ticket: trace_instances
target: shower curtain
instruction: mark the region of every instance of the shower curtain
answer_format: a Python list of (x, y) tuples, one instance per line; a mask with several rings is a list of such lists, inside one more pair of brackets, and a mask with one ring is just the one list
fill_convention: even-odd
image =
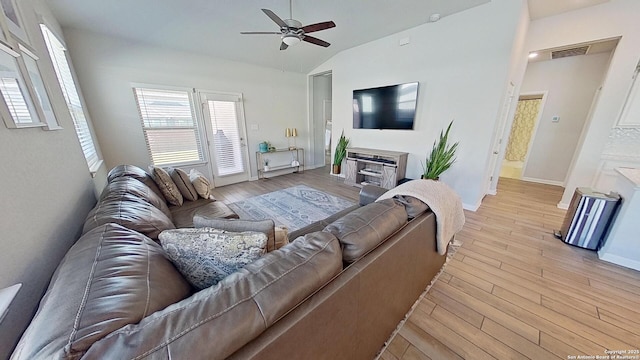
[(525, 160), (535, 125), (536, 120), (538, 116), (539, 108), (542, 99), (532, 99), (530, 100), (519, 100), (518, 103), (512, 127), (508, 145), (506, 150), (505, 159), (511, 161), (523, 161)]

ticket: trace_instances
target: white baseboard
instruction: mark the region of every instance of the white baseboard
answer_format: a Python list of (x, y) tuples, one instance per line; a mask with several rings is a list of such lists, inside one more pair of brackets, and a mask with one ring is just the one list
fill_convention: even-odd
[(599, 259), (619, 265), (636, 270), (640, 270), (640, 261), (627, 258), (617, 255), (607, 253), (601, 254), (601, 251), (598, 251), (598, 255)]
[(522, 179), (520, 180), (531, 182), (539, 183), (544, 184), (557, 186), (564, 187), (564, 183), (562, 181), (558, 181), (542, 179), (527, 177), (522, 177)]
[(473, 205), (471, 205), (463, 203), (463, 209), (468, 210), (474, 212), (476, 212), (479, 208), (481, 204), (481, 202), (480, 200), (477, 204)]
[(490, 189), (485, 193), (488, 195), (497, 195), (497, 189)]
[(564, 210), (568, 210), (570, 204), (568, 203), (559, 202), (557, 205), (557, 208)]

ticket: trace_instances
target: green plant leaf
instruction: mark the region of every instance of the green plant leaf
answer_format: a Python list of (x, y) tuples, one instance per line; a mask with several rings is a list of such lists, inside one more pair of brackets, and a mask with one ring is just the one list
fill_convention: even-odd
[(342, 162), (346, 156), (346, 150), (350, 142), (350, 139), (346, 138), (344, 135), (344, 130), (342, 130), (342, 132), (338, 142), (335, 149), (333, 165), (341, 165)]
[(425, 160), (423, 167), (423, 177), (427, 179), (436, 179), (445, 171), (449, 169), (456, 160), (455, 154), (459, 143), (457, 142), (452, 145), (448, 145), (448, 138), (453, 122), (452, 120), (445, 131), (441, 131), (438, 140), (434, 142), (432, 149), (429, 155)]

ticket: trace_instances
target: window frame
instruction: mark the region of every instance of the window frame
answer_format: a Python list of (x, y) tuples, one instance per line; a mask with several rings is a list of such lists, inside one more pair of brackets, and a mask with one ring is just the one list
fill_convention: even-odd
[(15, 66), (15, 71), (18, 77), (16, 81), (20, 90), (20, 94), (30, 115), (30, 122), (20, 122), (15, 119), (4, 97), (4, 95), (0, 96), (0, 113), (7, 127), (13, 129), (40, 127), (45, 127), (47, 124), (41, 121), (42, 117), (39, 101), (35, 101), (36, 98), (33, 93), (33, 86), (31, 82), (30, 76), (24, 76), (28, 73), (21, 54), (14, 50), (9, 46), (0, 41), (0, 50), (6, 55), (13, 58)]
[[(73, 123), (75, 132), (80, 146), (90, 172), (94, 176), (103, 163), (98, 148), (87, 111), (85, 103), (78, 85), (73, 66), (70, 60), (66, 45), (62, 37), (58, 36), (43, 19), (39, 24), (41, 35), (46, 46), (47, 52), (52, 64), (57, 84), (63, 96), (66, 108)], [(53, 50), (61, 50), (69, 75), (71, 84), (64, 83), (61, 79), (59, 67), (65, 64), (60, 64)], [(67, 89), (73, 89), (78, 100), (78, 106), (74, 106), (73, 102), (71, 98), (73, 94), (69, 94)], [(86, 152), (82, 141), (87, 138), (89, 139), (90, 153)], [(78, 112), (83, 116), (81, 119), (74, 114)], [(51, 49), (50, 42), (52, 46), (59, 46), (59, 49)], [(86, 126), (86, 130), (79, 134), (79, 131)], [(52, 43), (54, 39), (58, 44)], [(52, 106), (52, 110), (55, 112)]]
[[(131, 83), (130, 85), (132, 90), (133, 98), (140, 123), (140, 128), (143, 134), (150, 164), (154, 166), (166, 167), (189, 166), (196, 166), (205, 165), (209, 162), (206, 145), (208, 141), (205, 136), (206, 131), (203, 125), (202, 120), (201, 111), (197, 97), (196, 90), (192, 88), (165, 85), (142, 83)], [(136, 89), (143, 89), (159, 91), (180, 92), (186, 93), (189, 99), (189, 104), (193, 121), (193, 128), (196, 134), (195, 138), (198, 148), (199, 160), (166, 163), (158, 164), (154, 163), (147, 133), (147, 130), (154, 129), (169, 130), (162, 127), (149, 127), (145, 126), (137, 94)]]

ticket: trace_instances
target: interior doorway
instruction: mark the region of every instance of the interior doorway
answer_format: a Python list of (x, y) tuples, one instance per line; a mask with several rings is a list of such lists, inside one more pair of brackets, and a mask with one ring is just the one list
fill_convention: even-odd
[(312, 163), (314, 168), (321, 167), (331, 164), (331, 143), (332, 121), (332, 73), (330, 71), (310, 76), (310, 120), (312, 155)]
[(501, 166), (500, 177), (518, 179), (522, 179), (527, 160), (542, 112), (542, 108), (544, 103), (544, 93), (538, 94), (523, 94), (519, 97), (506, 149), (504, 159)]
[[(607, 75), (609, 66), (619, 38), (612, 38), (529, 52), (528, 64), (520, 85), (520, 95), (544, 94), (536, 123), (523, 162), (521, 157), (514, 160), (507, 156), (507, 141), (493, 148), (493, 156), (499, 159), (490, 163), (489, 171), (493, 174), (488, 194), (496, 194), (499, 175), (505, 176), (504, 165), (510, 167), (512, 172), (511, 177), (517, 177), (524, 181), (534, 182), (564, 187), (572, 174), (576, 157), (581, 151), (598, 98), (599, 90)], [(506, 126), (496, 125), (496, 139), (507, 138), (511, 133), (515, 116), (510, 115)], [(512, 114), (516, 113), (515, 105), (512, 110)]]

